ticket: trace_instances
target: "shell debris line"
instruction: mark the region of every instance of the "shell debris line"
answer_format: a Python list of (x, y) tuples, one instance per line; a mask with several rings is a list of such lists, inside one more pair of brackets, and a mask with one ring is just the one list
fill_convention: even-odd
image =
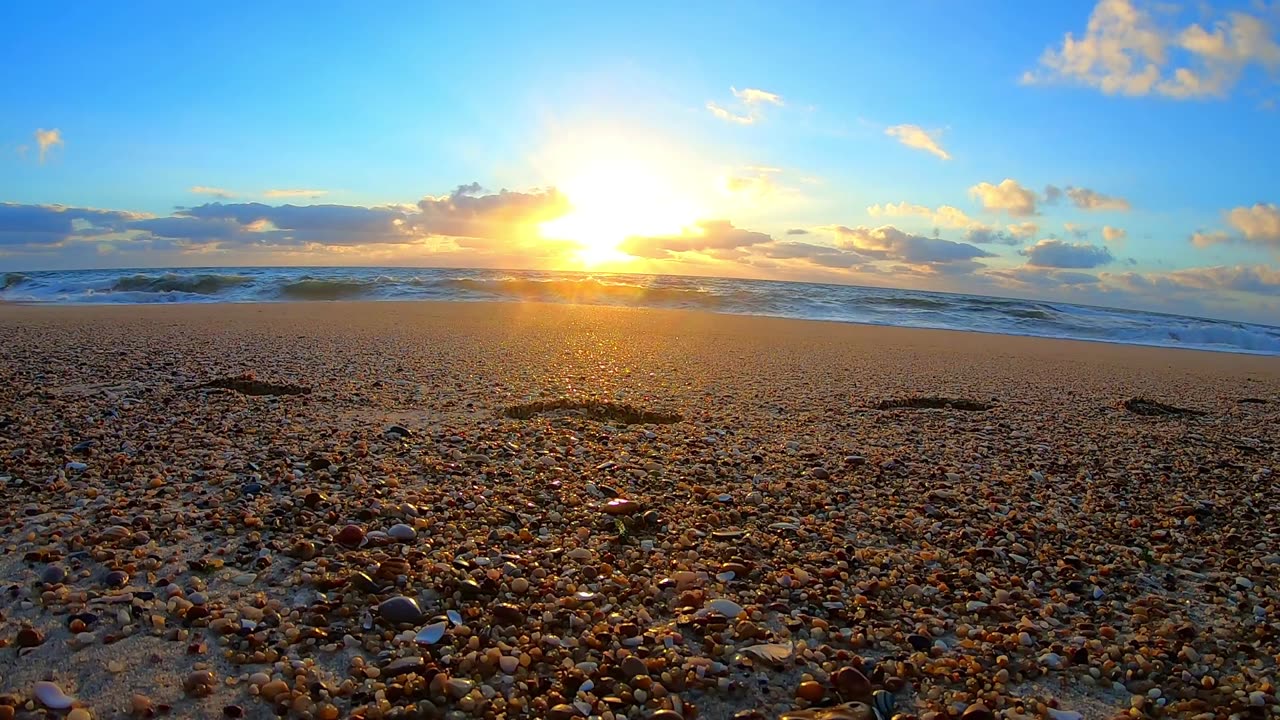
[[(1234, 718), (1276, 718), (1280, 624), (1279, 402), (1241, 403), (1239, 397), (1280, 398), (1280, 369), (1272, 359), (1015, 339), (988, 363), (989, 338), (687, 313), (561, 306), (434, 306), (427, 303), (134, 308), (0, 308), (0, 718), (600, 718), (607, 720)], [(222, 391), (190, 389), (213, 378), (237, 378)]]

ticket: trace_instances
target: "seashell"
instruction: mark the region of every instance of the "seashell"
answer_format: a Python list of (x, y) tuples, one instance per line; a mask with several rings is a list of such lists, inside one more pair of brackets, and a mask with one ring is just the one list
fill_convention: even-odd
[(33, 689), (33, 695), (41, 704), (50, 709), (57, 710), (66, 710), (72, 707), (74, 699), (68, 696), (55, 684), (51, 682), (36, 682)]
[(873, 720), (874, 712), (872, 708), (864, 703), (855, 702), (826, 708), (818, 708), (788, 712), (781, 715), (778, 720)]
[(728, 599), (720, 598), (709, 602), (706, 607), (699, 611), (698, 615), (704, 616), (710, 612), (713, 612), (721, 614), (728, 618), (735, 618), (744, 612), (742, 606)]
[(772, 643), (751, 645), (740, 650), (740, 654), (754, 660), (775, 664), (782, 664), (792, 656), (793, 648), (792, 644)]
[(393, 580), (400, 576), (409, 574), (411, 570), (410, 564), (404, 558), (394, 557), (379, 563), (376, 575), (381, 578), (389, 580)]
[(132, 532), (129, 528), (120, 525), (116, 525), (107, 528), (100, 534), (99, 538), (100, 542), (108, 543), (117, 542), (124, 540), (131, 536)]
[(872, 707), (878, 720), (889, 720), (893, 717), (896, 706), (896, 699), (892, 694), (885, 690), (876, 690), (872, 697)]
[(433, 645), (440, 641), (445, 635), (447, 628), (447, 622), (435, 622), (422, 628), (415, 636), (415, 642), (421, 645)]

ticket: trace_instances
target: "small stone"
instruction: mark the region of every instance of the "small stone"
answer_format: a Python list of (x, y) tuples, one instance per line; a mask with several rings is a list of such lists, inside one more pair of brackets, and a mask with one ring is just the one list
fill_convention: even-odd
[(66, 578), (67, 574), (65, 569), (61, 565), (51, 564), (44, 568), (40, 576), (41, 582), (51, 585), (61, 584)]
[(411, 656), (399, 658), (386, 665), (382, 670), (382, 677), (393, 678), (412, 673), (420, 674), (426, 669), (426, 664), (423, 657), (419, 656)]
[(519, 658), (509, 655), (504, 655), (499, 659), (498, 663), (501, 671), (509, 675), (514, 674), (519, 666)]
[(417, 601), (412, 598), (401, 596), (397, 596), (387, 599), (378, 605), (378, 610), (380, 617), (393, 624), (401, 624), (406, 623), (415, 624), (421, 621), (423, 614)]
[(238, 705), (228, 705), (223, 707), (223, 716), (235, 720), (244, 717), (244, 708)]
[(18, 646), (24, 648), (36, 647), (42, 645), (45, 639), (43, 633), (36, 628), (28, 627), (23, 627), (17, 634), (15, 641)]
[(365, 532), (361, 527), (352, 524), (344, 527), (334, 536), (334, 541), (341, 545), (351, 548), (359, 547), (365, 541)]
[(152, 708), (152, 701), (148, 696), (141, 694), (132, 694), (130, 702), (131, 709), (134, 715), (146, 715)]
[(577, 708), (571, 705), (561, 703), (554, 706), (547, 713), (547, 720), (570, 720), (581, 716)]
[(528, 591), (530, 584), (528, 580), (522, 577), (518, 577), (511, 581), (510, 587), (512, 591), (518, 594), (523, 594)]
[(843, 667), (833, 675), (833, 683), (841, 698), (847, 700), (862, 700), (871, 696), (873, 689), (870, 680), (858, 669), (851, 667)]
[(403, 542), (407, 542), (416, 538), (417, 533), (414, 528), (406, 524), (401, 523), (392, 526), (387, 531), (387, 535), (393, 539)]
[(289, 691), (289, 685), (282, 680), (276, 680), (268, 681), (259, 688), (259, 694), (270, 702), (274, 702), (278, 697)]
[(211, 694), (216, 684), (216, 679), (212, 671), (205, 670), (203, 671), (194, 671), (187, 675), (183, 682), (183, 686), (186, 693), (195, 697), (202, 697)]
[(932, 640), (924, 635), (917, 634), (913, 634), (908, 636), (907, 640), (913, 649), (919, 652), (926, 652), (932, 645)]
[(711, 611), (719, 613), (728, 618), (735, 618), (745, 611), (739, 604), (727, 599), (721, 598), (710, 601), (705, 609)]
[(471, 680), (462, 678), (450, 678), (446, 684), (449, 695), (455, 699), (459, 699), (469, 694), (474, 688), (474, 684)]
[(822, 467), (815, 467), (809, 470), (810, 476), (818, 480), (828, 480), (831, 476), (828, 470)]
[(797, 692), (797, 696), (811, 703), (820, 701), (825, 696), (825, 691), (821, 684), (814, 681), (804, 681), (798, 687)]
[(108, 573), (104, 579), (104, 584), (110, 588), (121, 588), (128, 584), (130, 578), (127, 572), (120, 570), (115, 570)]
[(522, 622), (525, 618), (525, 612), (519, 607), (510, 603), (499, 603), (494, 605), (492, 609), (495, 620), (506, 625), (510, 625)]
[(87, 709), (81, 708), (74, 708), (66, 715), (66, 720), (92, 720), (92, 715)]
[(610, 500), (604, 504), (603, 511), (607, 514), (613, 516), (618, 516), (633, 515), (642, 510), (642, 506), (638, 502), (625, 498), (619, 497)]
[(621, 668), (625, 679), (629, 679), (639, 676), (649, 676), (649, 671), (645, 662), (634, 655), (630, 655), (621, 662)]

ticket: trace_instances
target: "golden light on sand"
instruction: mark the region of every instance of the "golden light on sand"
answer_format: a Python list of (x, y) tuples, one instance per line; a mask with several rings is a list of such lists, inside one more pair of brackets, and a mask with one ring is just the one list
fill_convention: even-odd
[(682, 189), (683, 181), (678, 166), (663, 164), (661, 154), (647, 156), (642, 149), (619, 138), (586, 142), (568, 152), (569, 157), (560, 159), (556, 185), (567, 197), (572, 208), (568, 214), (539, 226), (540, 235), (548, 239), (573, 241), (582, 247), (575, 257), (584, 267), (623, 264), (635, 259), (618, 248), (628, 237), (678, 234), (699, 216), (694, 203)]

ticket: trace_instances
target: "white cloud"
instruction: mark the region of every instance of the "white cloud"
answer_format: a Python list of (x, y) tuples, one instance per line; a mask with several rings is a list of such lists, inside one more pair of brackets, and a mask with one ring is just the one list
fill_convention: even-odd
[(1090, 228), (1081, 225), (1076, 223), (1068, 222), (1064, 222), (1063, 225), (1065, 231), (1074, 237), (1081, 239), (1086, 238), (1090, 232)]
[(1197, 231), (1192, 234), (1190, 240), (1193, 245), (1200, 248), (1204, 248), (1219, 244), (1224, 244), (1230, 242), (1231, 238), (1227, 233), (1220, 231)]
[(1118, 242), (1125, 239), (1127, 236), (1127, 232), (1123, 229), (1111, 226), (1104, 226), (1102, 231), (1103, 238), (1105, 242), (1112, 243)]
[(221, 199), (230, 199), (236, 197), (236, 193), (226, 189), (214, 187), (197, 185), (189, 188), (189, 192), (194, 194), (209, 195)]
[(315, 198), (323, 196), (330, 192), (326, 190), (312, 189), (268, 189), (262, 194), (268, 198), (291, 198), (300, 197)]
[(39, 157), (39, 163), (44, 164), (47, 154), (52, 148), (64, 145), (64, 141), (60, 130), (55, 128), (47, 130), (42, 128), (35, 131), (34, 137), (38, 147)]
[(757, 120), (758, 116), (754, 111), (740, 115), (732, 112), (719, 105), (713, 101), (708, 101), (706, 107), (714, 116), (724, 121), (747, 125), (753, 124)]
[(1068, 186), (1064, 189), (1066, 194), (1078, 208), (1091, 211), (1127, 211), (1131, 209), (1129, 201), (1121, 197), (1109, 196), (1090, 189)]
[(885, 130), (886, 135), (894, 137), (903, 145), (931, 153), (943, 160), (948, 160), (952, 157), (946, 150), (942, 148), (939, 142), (941, 131), (928, 131), (916, 125), (903, 124), (890, 127)]
[(1272, 203), (1257, 203), (1250, 207), (1236, 207), (1226, 213), (1226, 221), (1243, 234), (1245, 240), (1251, 243), (1270, 246), (1280, 250), (1280, 207)]
[(1038, 233), (1039, 228), (1036, 223), (1028, 221), (1016, 224), (1011, 224), (1007, 226), (1007, 232), (1016, 239), (1023, 240), (1032, 237)]
[(744, 125), (751, 125), (761, 119), (760, 106), (765, 105), (784, 106), (784, 101), (780, 96), (774, 93), (754, 88), (748, 88), (741, 90), (731, 87), (731, 92), (746, 108), (746, 112), (740, 112), (729, 109), (714, 101), (707, 101), (706, 108), (716, 117), (724, 121)]
[(754, 88), (746, 88), (741, 90), (731, 87), (732, 94), (740, 100), (749, 105), (765, 103), (780, 106), (784, 104), (782, 98), (777, 94)]
[(1207, 29), (1195, 23), (1180, 30), (1128, 0), (1100, 0), (1091, 13), (1085, 32), (1079, 37), (1068, 31), (1059, 47), (1048, 48), (1040, 58), (1038, 69), (1023, 74), (1024, 84), (1066, 82), (1097, 88), (1104, 93), (1131, 96), (1159, 95), (1177, 99), (1225, 97), (1238, 83), (1245, 69), (1255, 65), (1273, 73), (1280, 68), (1280, 48), (1264, 18), (1239, 11), (1230, 12)]
[(984, 182), (970, 188), (970, 195), (978, 199), (986, 210), (1003, 211), (1015, 216), (1028, 216), (1035, 215), (1037, 211), (1037, 197), (1034, 192), (1022, 186), (1013, 179), (1006, 178), (997, 185)]
[(937, 227), (968, 229), (985, 227), (984, 224), (968, 216), (961, 210), (953, 206), (946, 205), (933, 209), (926, 206), (911, 204), (904, 201), (897, 203), (875, 204), (867, 208), (868, 214), (874, 217), (897, 217), (918, 216), (930, 219)]

